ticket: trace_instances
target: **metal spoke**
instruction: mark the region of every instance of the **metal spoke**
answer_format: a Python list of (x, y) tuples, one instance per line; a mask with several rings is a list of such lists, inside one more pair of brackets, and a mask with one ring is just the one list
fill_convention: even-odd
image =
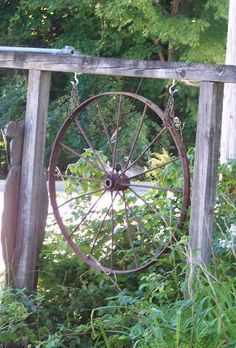
[[(141, 224), (142, 225), (144, 230), (147, 235), (149, 240), (154, 244), (156, 251), (155, 256), (158, 257), (167, 250), (170, 245), (172, 241), (173, 241), (177, 242), (176, 237), (172, 232), (171, 235), (171, 239), (167, 242), (165, 246), (161, 247), (157, 247), (159, 246), (154, 242), (152, 237), (147, 231), (144, 226), (141, 222), (137, 217), (134, 211), (130, 208), (128, 204), (127, 205), (128, 209), (130, 210), (136, 222)], [(166, 226), (167, 226), (167, 223), (163, 215), (157, 210), (147, 201), (140, 195), (131, 188), (129, 186), (130, 191), (145, 203), (153, 212), (158, 214), (161, 218)]]
[(79, 224), (77, 225), (69, 236), (70, 239), (72, 236), (78, 229), (87, 217), (92, 211), (96, 205), (102, 197), (106, 191), (105, 189), (100, 196), (98, 198), (92, 205), (87, 212), (83, 217)]
[(182, 193), (182, 190), (178, 190), (170, 188), (162, 188), (155, 185), (150, 185), (152, 184), (148, 185), (144, 184), (143, 186), (143, 184), (139, 185), (141, 184), (136, 184), (132, 182), (129, 185), (129, 187), (145, 188), (148, 189), (157, 189), (159, 191), (163, 192), (167, 192), (169, 191), (175, 193)]
[(61, 146), (70, 152), (82, 159), (86, 162), (97, 168), (99, 170), (106, 173), (106, 171), (102, 168), (96, 164), (96, 163), (85, 157), (78, 152), (72, 148), (62, 143), (60, 143)]
[(88, 257), (91, 257), (91, 255), (94, 249), (96, 243), (101, 232), (105, 222), (106, 218), (113, 206), (113, 203), (117, 195), (117, 192), (114, 198), (112, 196), (112, 201), (104, 216), (103, 220), (100, 226), (95, 238), (92, 246), (90, 251), (88, 255)]
[(99, 189), (95, 191), (90, 192), (80, 195), (73, 197), (63, 203), (58, 206), (57, 205), (57, 209), (58, 209), (74, 200), (83, 198), (87, 196), (90, 196), (96, 193), (98, 193), (104, 190), (104, 188), (100, 189)]
[(99, 179), (91, 178), (81, 177), (72, 175), (58, 174), (54, 174), (55, 177), (60, 178), (66, 178), (76, 180), (83, 181), (94, 182), (98, 182), (100, 183), (104, 181), (103, 179)]
[[(146, 230), (142, 222), (138, 219), (136, 214), (133, 210), (126, 201), (126, 205), (127, 207), (131, 212), (133, 216), (135, 221), (141, 226), (143, 227), (143, 229), (147, 236), (150, 242), (151, 241), (155, 246), (155, 242), (154, 242), (152, 237)], [(118, 192), (123, 201), (123, 198), (121, 194), (119, 192), (118, 190)]]
[(116, 163), (117, 153), (118, 136), (119, 131), (120, 127), (119, 126), (120, 122), (121, 108), (121, 95), (120, 95), (118, 107), (117, 116), (116, 130), (115, 131), (113, 134), (114, 138), (115, 136), (115, 141), (113, 153), (112, 164), (112, 174), (114, 174), (114, 168)]
[[(188, 161), (184, 145), (179, 134), (172, 129), (171, 124), (165, 122), (164, 113), (151, 101), (135, 93), (121, 92), (106, 92), (90, 98), (79, 106), (67, 119), (55, 140), (51, 156), (49, 168), (49, 185), (50, 197), (54, 215), (61, 231), (69, 245), (80, 258), (88, 265), (108, 274), (127, 274), (136, 272), (146, 269), (155, 263), (158, 256), (169, 251), (171, 244), (178, 240), (177, 236), (168, 231), (168, 226), (174, 225), (177, 220), (177, 228), (181, 227), (186, 217), (186, 210), (189, 203), (190, 183)], [(167, 159), (148, 162), (151, 152), (159, 151), (166, 142), (166, 136), (171, 149)], [(174, 214), (165, 214), (165, 207), (153, 198), (163, 197), (174, 202)], [(165, 174), (171, 177), (171, 171), (176, 166), (179, 177), (178, 183), (171, 182), (164, 184), (159, 177)], [(139, 144), (147, 126), (146, 121), (151, 122), (154, 116), (156, 125), (148, 138), (143, 144)], [(91, 135), (90, 126), (95, 126), (102, 139), (102, 146), (98, 146), (98, 141)], [(70, 138), (73, 132), (84, 143), (82, 147), (75, 145)], [(67, 158), (66, 167), (60, 172), (58, 167), (61, 155)], [(83, 240), (94, 225), (92, 236), (84, 249)], [(129, 117), (124, 120), (125, 114), (136, 118), (136, 125), (132, 131)], [(63, 187), (61, 194), (55, 188), (55, 183)], [(68, 183), (73, 184), (73, 193), (67, 190)], [(123, 140), (127, 143), (126, 149), (120, 148)], [(95, 122), (89, 117), (90, 111), (95, 115)], [(71, 213), (76, 216), (72, 224), (70, 217)], [(78, 167), (78, 171), (72, 170), (72, 166)]]
[(156, 166), (149, 169), (145, 170), (142, 172), (136, 174), (128, 178), (131, 179), (132, 179), (139, 176), (139, 175), (143, 175), (147, 173), (157, 169), (160, 168), (161, 168), (165, 166), (178, 160), (180, 160), (180, 157), (175, 157), (177, 158), (174, 158), (169, 161), (162, 164), (160, 164)]
[[(138, 267), (138, 263), (136, 253), (134, 249), (133, 240), (132, 241), (131, 231), (131, 227), (129, 221), (128, 212), (126, 208), (125, 210), (125, 216), (127, 228), (127, 233), (129, 241), (129, 243), (131, 247), (134, 257), (135, 266)], [(123, 190), (123, 198), (125, 206), (125, 208), (127, 207), (126, 196), (125, 198), (125, 193)]]
[(166, 127), (163, 127), (162, 129), (155, 137), (151, 142), (140, 155), (136, 158), (134, 162), (133, 162), (120, 173), (118, 177), (120, 177), (122, 175), (128, 170), (135, 164), (136, 164), (139, 159), (142, 158), (142, 157), (150, 148), (153, 144), (163, 133), (166, 129)]
[(134, 195), (140, 199), (149, 207), (151, 211), (159, 215), (160, 215), (160, 216), (163, 221), (166, 226), (167, 224), (165, 218), (164, 218), (160, 212), (161, 211), (159, 211), (152, 206), (149, 202), (136, 192), (130, 187), (129, 188)]
[(97, 160), (99, 162), (105, 173), (107, 173), (106, 169), (102, 161), (98, 155), (95, 149), (89, 139), (86, 133), (78, 120), (77, 118), (75, 121), (81, 133), (85, 139), (91, 149), (92, 149), (93, 153)]
[(99, 106), (98, 101), (96, 101), (97, 108), (98, 110), (98, 114), (101, 122), (103, 126), (103, 128), (105, 132), (108, 143), (111, 150), (111, 154), (113, 155), (113, 150), (109, 134), (107, 128), (106, 124), (103, 117), (102, 113)]
[(139, 135), (141, 131), (142, 125), (143, 127), (144, 118), (146, 113), (147, 107), (147, 105), (145, 104), (141, 120), (140, 125), (137, 131), (132, 145), (126, 162), (125, 167), (126, 168), (128, 167), (129, 163), (130, 160), (134, 149)]
[[(114, 209), (113, 202), (114, 204), (113, 195), (113, 191), (111, 191), (112, 207), (111, 206), (112, 211), (111, 220), (111, 233), (112, 237), (111, 235), (112, 240), (111, 251), (111, 269), (113, 269), (113, 256), (114, 240), (114, 228), (115, 230), (114, 221)], [(117, 191), (116, 194), (115, 199), (117, 195)]]

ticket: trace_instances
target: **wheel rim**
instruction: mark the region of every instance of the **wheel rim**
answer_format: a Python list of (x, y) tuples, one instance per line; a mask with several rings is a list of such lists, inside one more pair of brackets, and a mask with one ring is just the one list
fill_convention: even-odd
[[(67, 118), (56, 137), (51, 154), (49, 169), (49, 194), (55, 218), (66, 241), (78, 256), (88, 265), (105, 272), (121, 274), (135, 272), (145, 269), (155, 263), (158, 256), (166, 252), (170, 244), (176, 237), (172, 235), (167, 236), (170, 224), (162, 214), (162, 209), (157, 202), (163, 200), (164, 195), (169, 201), (168, 195), (172, 194), (172, 199), (178, 203), (173, 210), (175, 225), (180, 228), (183, 226), (189, 204), (190, 185), (188, 161), (184, 145), (178, 132), (171, 121), (159, 107), (146, 98), (131, 93), (121, 92), (110, 92), (97, 95), (85, 101)], [(164, 170), (168, 171), (173, 165), (177, 165), (178, 171), (181, 170), (181, 187), (160, 187), (157, 182), (153, 183), (153, 174)], [(171, 150), (169, 154), (163, 153), (166, 157), (164, 161), (156, 160), (157, 164), (151, 166), (149, 160), (150, 152), (157, 149), (161, 150), (162, 142), (170, 145)], [(73, 186), (66, 191), (68, 195), (63, 202), (59, 201), (56, 191), (56, 180), (64, 179), (66, 185)], [(72, 224), (64, 215), (64, 209), (72, 205), (77, 216)], [(67, 168), (63, 168), (58, 172), (58, 165), (62, 156)], [(95, 139), (91, 137), (91, 130), (101, 139), (99, 145)], [(77, 144), (70, 145), (75, 135)], [(149, 134), (150, 126), (153, 130), (153, 134)], [(156, 233), (153, 229), (154, 224), (157, 228)], [(153, 195), (158, 195), (155, 201)]]

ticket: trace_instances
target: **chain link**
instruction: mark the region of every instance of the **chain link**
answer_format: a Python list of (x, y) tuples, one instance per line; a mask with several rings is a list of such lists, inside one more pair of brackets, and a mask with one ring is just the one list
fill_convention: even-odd
[(181, 132), (182, 130), (182, 125), (180, 119), (175, 115), (174, 104), (175, 106), (174, 99), (174, 93), (178, 90), (171, 90), (175, 87), (173, 82), (173, 84), (169, 89), (169, 97), (167, 103), (167, 105), (165, 111), (165, 117), (172, 120), (174, 127)]
[(69, 105), (69, 113), (73, 112), (79, 105), (80, 104), (80, 100), (78, 92), (78, 88), (77, 87), (79, 82), (76, 72), (74, 75), (74, 81), (71, 81), (72, 87), (70, 96)]

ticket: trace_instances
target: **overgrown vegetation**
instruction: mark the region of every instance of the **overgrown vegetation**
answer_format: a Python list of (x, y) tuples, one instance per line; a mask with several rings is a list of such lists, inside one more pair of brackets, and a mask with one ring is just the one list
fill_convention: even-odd
[(24, 290), (4, 289), (1, 294), (0, 319), (0, 341), (3, 348), (5, 343), (15, 341), (19, 347), (24, 344), (28, 347), (159, 347), (235, 347), (236, 341), (235, 327), (236, 323), (236, 291), (235, 258), (236, 198), (235, 194), (236, 180), (236, 164), (231, 162), (220, 168), (220, 181), (218, 186), (214, 238), (214, 250), (212, 262), (207, 268), (198, 264), (194, 285), (194, 290), (188, 298), (184, 296), (188, 285), (185, 278), (187, 265), (187, 239), (184, 234), (187, 230), (187, 225), (180, 240), (172, 246), (171, 252), (160, 257), (155, 265), (146, 272), (134, 275), (112, 277), (88, 268), (69, 250), (53, 222), (49, 220), (46, 239), (41, 254), (38, 290), (37, 295), (28, 296)]

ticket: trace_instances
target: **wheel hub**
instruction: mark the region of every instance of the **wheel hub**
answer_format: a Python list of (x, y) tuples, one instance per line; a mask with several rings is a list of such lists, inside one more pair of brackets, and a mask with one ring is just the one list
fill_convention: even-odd
[(130, 182), (129, 177), (124, 174), (122, 175), (120, 175), (118, 171), (115, 173), (109, 173), (109, 175), (105, 178), (104, 183), (104, 187), (109, 191), (123, 191), (128, 189), (130, 184)]

